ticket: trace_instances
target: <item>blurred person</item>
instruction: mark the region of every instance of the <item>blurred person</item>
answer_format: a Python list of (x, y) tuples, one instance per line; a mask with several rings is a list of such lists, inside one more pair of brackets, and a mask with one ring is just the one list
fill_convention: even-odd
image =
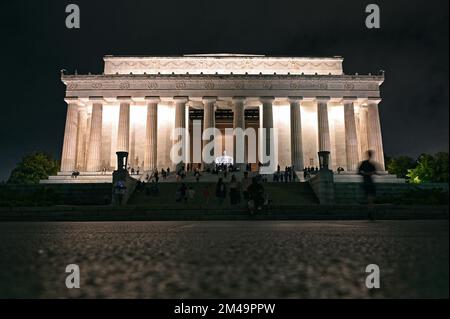
[(377, 163), (373, 160), (374, 152), (373, 150), (368, 150), (366, 154), (367, 154), (367, 160), (362, 161), (358, 169), (358, 173), (363, 177), (363, 187), (367, 200), (369, 207), (369, 219), (374, 219), (374, 217), (371, 209), (374, 203), (375, 198), (376, 194), (376, 189), (375, 184), (373, 180), (373, 175), (375, 175), (377, 170)]

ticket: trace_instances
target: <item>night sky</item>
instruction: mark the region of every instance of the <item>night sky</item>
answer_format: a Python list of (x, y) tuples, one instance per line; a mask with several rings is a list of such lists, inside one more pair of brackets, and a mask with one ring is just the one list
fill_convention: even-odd
[[(66, 111), (64, 99), (65, 88), (60, 79), (60, 69), (64, 68), (70, 73), (102, 73), (104, 55), (178, 55), (190, 53), (241, 53), (292, 56), (344, 56), (344, 73), (378, 73), (380, 69), (385, 70), (385, 82), (381, 88), (382, 101), (380, 111), (385, 153), (390, 156), (403, 154), (413, 156), (426, 152), (448, 151), (449, 102), (448, 87), (449, 62), (448, 27), (448, 0), (408, 1), (348, 1), (291, 0), (253, 1), (213, 1), (135, 1), (79, 1), (26, 1), (17, 0), (0, 2), (1, 68), (0, 152), (1, 156), (0, 181), (7, 179), (11, 170), (24, 154), (34, 151), (45, 151), (60, 159)], [(65, 28), (65, 6), (70, 3), (79, 4), (81, 12), (81, 28), (77, 30)], [(365, 6), (370, 3), (379, 4), (381, 11), (381, 29), (366, 29), (365, 24)]]

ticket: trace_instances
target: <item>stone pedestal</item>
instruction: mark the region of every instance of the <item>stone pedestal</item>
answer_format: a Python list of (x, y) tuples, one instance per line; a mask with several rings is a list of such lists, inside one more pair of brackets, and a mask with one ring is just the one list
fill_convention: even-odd
[(310, 179), (309, 182), (314, 192), (318, 199), (320, 204), (333, 204), (335, 200), (334, 191), (334, 176), (332, 171), (328, 170), (320, 170), (317, 174)]

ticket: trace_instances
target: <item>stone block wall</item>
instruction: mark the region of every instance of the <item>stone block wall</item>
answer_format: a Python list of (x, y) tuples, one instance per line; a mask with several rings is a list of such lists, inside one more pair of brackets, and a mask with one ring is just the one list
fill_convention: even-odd
[[(448, 184), (442, 183), (426, 183), (415, 185), (416, 184), (400, 183), (376, 183), (376, 191), (377, 197), (386, 196), (393, 197), (400, 196), (406, 192), (416, 189), (431, 189), (436, 188), (441, 189), (444, 191), (448, 191)], [(335, 183), (334, 186), (335, 204), (358, 204), (366, 201), (362, 183)]]

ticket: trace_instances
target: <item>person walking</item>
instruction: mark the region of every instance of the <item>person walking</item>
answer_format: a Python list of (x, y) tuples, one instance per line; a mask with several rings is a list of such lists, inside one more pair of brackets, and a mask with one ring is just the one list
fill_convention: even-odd
[(375, 218), (372, 211), (373, 206), (375, 199), (376, 193), (376, 189), (375, 184), (372, 176), (376, 174), (376, 163), (372, 159), (375, 152), (371, 150), (367, 150), (367, 160), (362, 161), (358, 169), (359, 174), (363, 177), (363, 188), (367, 199), (368, 207), (368, 219), (374, 220)]

